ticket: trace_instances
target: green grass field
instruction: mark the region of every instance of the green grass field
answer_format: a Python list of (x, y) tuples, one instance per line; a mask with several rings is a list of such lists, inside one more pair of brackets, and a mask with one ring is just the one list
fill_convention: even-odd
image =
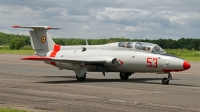
[(189, 57), (179, 56), (182, 58), (190, 62), (200, 62), (200, 57)]
[(200, 57), (200, 51), (191, 50), (181, 49), (165, 49), (165, 50), (167, 53), (182, 57)]
[(0, 108), (0, 112), (29, 112), (24, 110), (19, 110), (8, 108)]
[(10, 50), (0, 49), (0, 54), (16, 54), (29, 55), (34, 55), (34, 52), (36, 51), (32, 50)]
[(167, 53), (175, 55), (180, 57), (186, 60), (192, 62), (190, 61), (195, 62), (200, 62), (200, 51), (191, 50), (181, 49), (165, 49), (165, 50)]

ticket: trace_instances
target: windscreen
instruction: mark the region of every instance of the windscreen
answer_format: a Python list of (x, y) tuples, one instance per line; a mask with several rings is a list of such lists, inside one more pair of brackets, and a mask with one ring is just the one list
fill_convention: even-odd
[(161, 54), (167, 53), (158, 45), (155, 45), (152, 50), (152, 53)]
[(141, 50), (153, 53), (157, 54), (161, 54), (166, 53), (159, 45), (150, 43), (142, 42), (136, 42), (135, 45), (135, 47), (137, 50)]
[(135, 44), (135, 48), (138, 50), (150, 51), (152, 47), (154, 44), (150, 43), (140, 42), (136, 42)]

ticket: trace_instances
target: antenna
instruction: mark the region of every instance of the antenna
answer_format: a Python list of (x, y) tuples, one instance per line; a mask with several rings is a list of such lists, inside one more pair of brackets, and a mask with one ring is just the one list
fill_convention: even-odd
[(86, 46), (88, 46), (88, 42), (86, 38)]

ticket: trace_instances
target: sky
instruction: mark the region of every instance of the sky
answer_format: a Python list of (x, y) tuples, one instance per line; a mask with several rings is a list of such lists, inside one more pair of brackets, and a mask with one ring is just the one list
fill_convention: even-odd
[(188, 38), (200, 38), (200, 0), (0, 0), (0, 32), (12, 34), (29, 35), (27, 29), (15, 29), (11, 28), (12, 25), (33, 26), (45, 26), (60, 27), (60, 30), (48, 30), (49, 34), (54, 38), (79, 38), (88, 39), (111, 38), (109, 37), (117, 38), (121, 38), (121, 37), (133, 39), (157, 39), (161, 38), (166, 39), (178, 39), (183, 37)]

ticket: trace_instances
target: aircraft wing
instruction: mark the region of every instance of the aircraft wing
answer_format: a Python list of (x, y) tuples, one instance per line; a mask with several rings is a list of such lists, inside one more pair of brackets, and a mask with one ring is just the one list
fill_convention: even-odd
[(105, 56), (88, 57), (82, 58), (63, 58), (65, 57), (61, 58), (63, 57), (59, 58), (53, 57), (35, 56), (27, 56), (29, 57), (21, 58), (21, 60), (27, 60), (40, 61), (44, 61), (57, 62), (64, 63), (79, 64), (104, 64), (106, 66), (117, 66), (118, 64), (118, 62), (116, 58), (115, 57)]

